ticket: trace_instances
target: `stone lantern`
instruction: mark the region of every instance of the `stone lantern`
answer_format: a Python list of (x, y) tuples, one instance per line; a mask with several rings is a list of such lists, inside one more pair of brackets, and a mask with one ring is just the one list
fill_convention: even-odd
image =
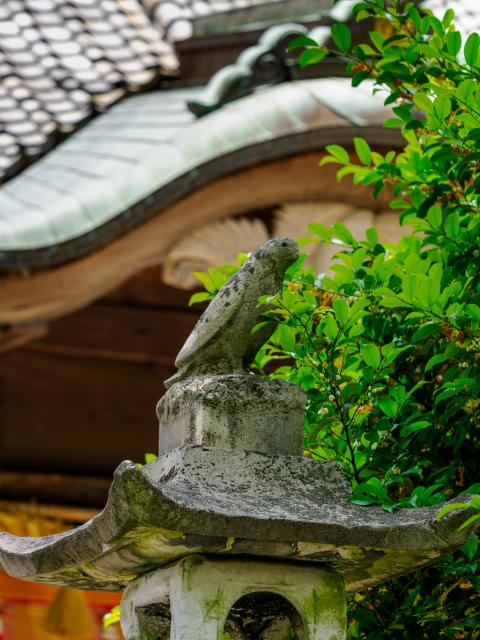
[(455, 511), (437, 522), (438, 507), (411, 509), (390, 514), (377, 507), (350, 504), (350, 490), (339, 464), (303, 459), (303, 435), (304, 391), (291, 383), (260, 378), (246, 372), (254, 354), (274, 329), (270, 327), (251, 333), (265, 307), (257, 301), (262, 294), (273, 295), (280, 292), (285, 268), (295, 259), (298, 251), (292, 241), (282, 237), (268, 242), (254, 254), (209, 305), (177, 359), (178, 373), (166, 383), (168, 390), (156, 409), (160, 420), (159, 459), (142, 467), (124, 461), (116, 470), (106, 506), (99, 515), (73, 531), (42, 538), (22, 538), (0, 534), (0, 561), (8, 573), (21, 579), (95, 590), (124, 591), (120, 621), (126, 640), (340, 640), (346, 638), (346, 595), (422, 567), (451, 552), (468, 538), (469, 530), (457, 531), (471, 514), (468, 509)]

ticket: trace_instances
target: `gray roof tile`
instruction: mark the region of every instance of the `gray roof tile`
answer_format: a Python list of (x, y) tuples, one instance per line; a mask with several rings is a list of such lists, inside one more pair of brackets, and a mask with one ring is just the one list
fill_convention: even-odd
[(151, 24), (138, 0), (71, 0), (67, 3), (59, 0), (2, 0), (0, 15), (0, 181), (18, 170), (20, 163), (44, 153), (59, 136), (70, 132), (95, 112), (102, 111), (128, 92), (143, 89), (161, 76), (175, 73), (179, 65), (171, 45), (165, 42)]

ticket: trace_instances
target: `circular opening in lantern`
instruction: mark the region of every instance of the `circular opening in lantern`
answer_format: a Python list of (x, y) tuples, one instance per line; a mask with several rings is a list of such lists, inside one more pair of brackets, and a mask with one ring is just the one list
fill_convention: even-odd
[(287, 599), (276, 593), (265, 591), (249, 593), (237, 600), (230, 610), (225, 627), (225, 637), (234, 640), (306, 640), (305, 629), (301, 616), (298, 611)]

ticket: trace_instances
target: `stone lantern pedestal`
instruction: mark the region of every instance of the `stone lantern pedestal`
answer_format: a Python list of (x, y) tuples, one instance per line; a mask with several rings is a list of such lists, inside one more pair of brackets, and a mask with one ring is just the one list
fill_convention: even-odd
[(470, 509), (456, 510), (437, 521), (439, 507), (410, 509), (391, 514), (379, 508), (351, 504), (351, 492), (339, 464), (302, 458), (304, 391), (287, 382), (261, 379), (243, 371), (269, 334), (252, 333), (262, 311), (257, 301), (262, 294), (273, 295), (280, 290), (284, 268), (295, 259), (294, 243), (286, 238), (271, 241), (254, 254), (211, 303), (177, 359), (179, 370), (157, 408), (160, 424), (159, 459), (142, 467), (127, 461), (117, 467), (106, 506), (99, 515), (75, 530), (42, 538), (22, 538), (0, 533), (0, 563), (9, 574), (22, 579), (95, 590), (124, 591), (121, 618), (126, 640), (343, 640), (346, 634), (346, 592), (353, 592), (420, 568), (449, 553), (466, 541), (474, 524), (459, 533), (457, 528), (472, 515)]

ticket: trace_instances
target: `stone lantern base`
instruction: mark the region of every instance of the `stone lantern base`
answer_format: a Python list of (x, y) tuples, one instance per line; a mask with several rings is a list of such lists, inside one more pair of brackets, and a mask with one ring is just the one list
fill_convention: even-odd
[(333, 569), (307, 563), (295, 563), (197, 556), (186, 557), (168, 567), (162, 568), (134, 580), (125, 591), (122, 603), (122, 630), (127, 640), (344, 640), (346, 636), (346, 599), (343, 578)]

